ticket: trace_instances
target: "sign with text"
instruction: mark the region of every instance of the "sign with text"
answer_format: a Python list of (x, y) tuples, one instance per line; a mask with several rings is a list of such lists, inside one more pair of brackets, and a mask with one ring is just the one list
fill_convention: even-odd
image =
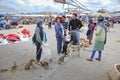
[(62, 3), (65, 4), (66, 2), (66, 0), (54, 0), (54, 2)]

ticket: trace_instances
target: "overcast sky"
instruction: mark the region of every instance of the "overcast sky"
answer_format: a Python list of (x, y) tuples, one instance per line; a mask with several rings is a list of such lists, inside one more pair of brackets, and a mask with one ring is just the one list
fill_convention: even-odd
[[(77, 0), (86, 6), (88, 8), (93, 11), (95, 11), (102, 8), (105, 9), (109, 10), (110, 11), (116, 10), (120, 10), (120, 0)], [(19, 3), (24, 4), (27, 2), (28, 4), (33, 5), (51, 5), (53, 7), (57, 8), (61, 8), (61, 5), (60, 7), (57, 3), (56, 5), (53, 1), (55, 0), (17, 0)], [(66, 0), (67, 2), (71, 2), (71, 0)]]
[[(98, 10), (99, 9), (107, 9), (109, 11), (118, 11), (119, 10), (120, 12), (120, 0), (77, 0), (85, 6), (92, 11), (94, 11), (94, 12)], [(1, 8), (5, 7), (5, 3), (7, 6), (9, 5), (13, 6), (12, 5), (13, 1), (22, 5), (22, 6), (26, 6), (26, 8), (28, 8), (34, 6), (48, 6), (49, 7), (50, 6), (54, 8), (56, 11), (57, 9), (63, 11), (63, 7), (62, 4), (56, 3), (53, 1), (55, 0), (0, 0), (0, 7), (3, 7)], [(66, 0), (67, 2), (72, 3), (74, 3), (70, 0)], [(9, 2), (7, 4), (7, 1), (11, 1), (10, 2), (10, 5)], [(16, 7), (17, 9), (20, 7)], [(23, 9), (22, 7), (21, 11)]]

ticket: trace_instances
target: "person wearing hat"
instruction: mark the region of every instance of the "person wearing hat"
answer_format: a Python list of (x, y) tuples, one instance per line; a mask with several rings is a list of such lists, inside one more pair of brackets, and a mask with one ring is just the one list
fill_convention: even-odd
[(36, 62), (37, 64), (41, 64), (40, 60), (42, 51), (41, 45), (44, 43), (47, 43), (45, 42), (47, 41), (46, 34), (43, 27), (43, 20), (39, 19), (39, 21), (38, 19), (36, 23), (37, 25), (37, 26), (35, 30), (35, 34), (36, 42), (35, 40), (36, 50)]
[(101, 61), (102, 51), (103, 50), (104, 50), (105, 39), (106, 31), (106, 26), (104, 24), (104, 17), (100, 16), (99, 15), (97, 20), (98, 22), (96, 33), (95, 32), (96, 35), (94, 47), (90, 58), (86, 60), (89, 61), (93, 61), (94, 56), (96, 52), (97, 50), (98, 52), (98, 57), (96, 58), (95, 59), (99, 61)]

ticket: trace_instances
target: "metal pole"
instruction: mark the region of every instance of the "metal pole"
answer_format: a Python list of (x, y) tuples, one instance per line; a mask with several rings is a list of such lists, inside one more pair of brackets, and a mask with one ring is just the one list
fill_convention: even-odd
[(65, 15), (64, 4), (63, 5), (63, 15)]

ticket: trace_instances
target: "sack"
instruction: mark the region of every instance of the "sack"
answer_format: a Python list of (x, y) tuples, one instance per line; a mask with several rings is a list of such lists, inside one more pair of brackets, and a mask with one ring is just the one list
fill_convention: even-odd
[(41, 48), (42, 46), (42, 52), (40, 61), (47, 61), (51, 59), (52, 59), (52, 55), (50, 49), (49, 49), (47, 44), (42, 44)]
[(35, 43), (36, 41), (35, 33), (32, 38), (32, 42)]
[(91, 31), (90, 32), (89, 28), (86, 34), (87, 37), (89, 35)]

